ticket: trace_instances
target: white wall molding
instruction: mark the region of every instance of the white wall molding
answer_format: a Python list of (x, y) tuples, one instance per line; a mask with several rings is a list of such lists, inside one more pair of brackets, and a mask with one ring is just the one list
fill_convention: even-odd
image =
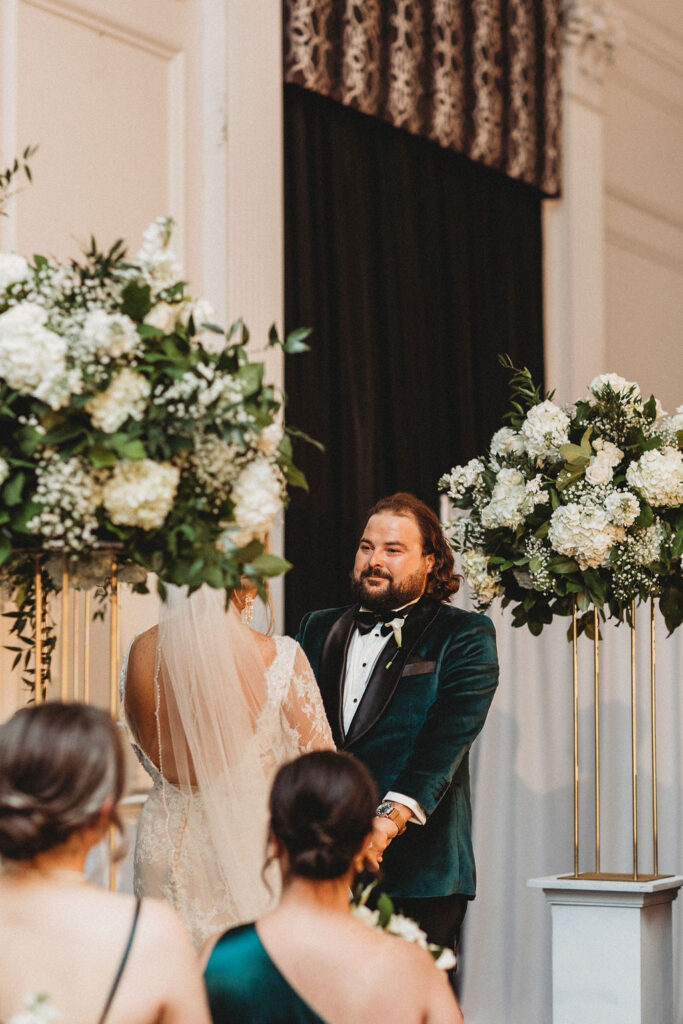
[(112, 19), (109, 15), (114, 8), (112, 4), (107, 5), (108, 16), (98, 13), (94, 13), (61, 0), (20, 0), (21, 3), (52, 14), (80, 25), (108, 35), (117, 40), (140, 49), (152, 55), (169, 60), (178, 52), (176, 47), (165, 45), (157, 36), (150, 36), (143, 32), (132, 30), (123, 23)]

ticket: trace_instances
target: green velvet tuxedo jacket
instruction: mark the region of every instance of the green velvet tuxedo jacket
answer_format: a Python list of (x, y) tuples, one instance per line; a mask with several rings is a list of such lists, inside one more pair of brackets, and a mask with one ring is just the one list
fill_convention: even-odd
[(303, 618), (298, 637), (316, 676), (337, 747), (356, 756), (366, 765), (376, 781), (380, 799), (391, 789), (419, 802), (427, 817), (426, 825), (409, 824), (404, 834), (390, 844), (383, 859), (383, 887), (391, 896), (436, 897), (455, 893), (475, 896), (475, 869), (471, 838), (471, 815), (468, 751), (483, 725), (498, 681), (498, 666), (493, 623), (486, 616), (462, 610), (424, 596), (404, 622), (400, 649), (391, 635), (381, 653), (347, 734), (342, 724), (342, 695), (347, 651), (353, 631), (356, 606), (311, 612)]

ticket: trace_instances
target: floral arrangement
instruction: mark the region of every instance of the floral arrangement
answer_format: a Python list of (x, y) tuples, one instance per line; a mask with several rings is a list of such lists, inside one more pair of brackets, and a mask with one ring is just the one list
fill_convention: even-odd
[[(120, 577), (144, 592), (146, 572), (156, 573), (162, 597), (165, 583), (211, 586), (231, 591), (245, 575), (262, 589), (266, 578), (283, 572), (289, 564), (265, 550), (266, 537), (287, 497), (287, 484), (305, 486), (305, 480), (292, 461), (291, 430), (283, 430), (280, 419), (281, 404), (263, 379), (264, 367), (247, 356), (248, 330), (240, 319), (226, 332), (213, 324), (213, 311), (206, 300), (190, 298), (171, 247), (172, 220), (164, 217), (152, 223), (134, 260), (127, 261), (121, 240), (103, 254), (93, 240), (83, 262), (64, 263), (38, 255), (31, 262), (16, 254), (0, 254), (0, 580), (18, 604), (13, 631), (26, 640), (34, 609), (35, 553), (42, 552), (43, 595), (60, 588), (65, 565), (76, 587), (100, 585), (111, 575), (112, 549), (116, 554)], [(290, 353), (305, 350), (306, 330), (295, 331), (282, 343), (273, 326), (268, 341)], [(45, 635), (47, 660), (54, 640)]]
[(644, 402), (637, 384), (608, 373), (593, 379), (587, 397), (563, 408), (553, 402), (552, 392), (543, 397), (526, 369), (516, 370), (505, 356), (502, 364), (511, 369), (512, 411), (506, 415), (510, 425), (495, 432), (486, 455), (454, 468), (438, 482), (460, 514), (444, 525), (454, 550), (461, 553), (462, 569), (480, 608), (485, 608), (498, 596), (513, 607), (513, 625), (526, 625), (535, 636), (557, 615), (571, 615), (575, 600), (579, 611), (578, 628), (593, 636), (592, 605), (603, 619), (630, 620), (632, 603), (656, 597), (670, 633), (683, 620), (683, 453), (683, 405), (672, 415), (665, 414), (654, 396)]
[(351, 909), (354, 916), (364, 924), (418, 945), (430, 952), (438, 969), (453, 970), (458, 962), (452, 949), (428, 942), (427, 935), (414, 920), (394, 911), (393, 902), (386, 893), (381, 893), (376, 899), (376, 905), (373, 910), (367, 903), (377, 883), (374, 881), (364, 887), (361, 883), (357, 888), (351, 903)]
[(23, 1010), (12, 1016), (6, 1024), (53, 1024), (60, 1019), (60, 1015), (51, 1004), (50, 997), (44, 993), (27, 996), (24, 1000)]

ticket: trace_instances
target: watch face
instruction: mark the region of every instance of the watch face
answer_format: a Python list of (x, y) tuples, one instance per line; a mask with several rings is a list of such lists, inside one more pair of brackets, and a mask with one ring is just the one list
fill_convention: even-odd
[(394, 804), (389, 801), (384, 801), (377, 807), (376, 812), (376, 816), (381, 816), (388, 815), (394, 808)]

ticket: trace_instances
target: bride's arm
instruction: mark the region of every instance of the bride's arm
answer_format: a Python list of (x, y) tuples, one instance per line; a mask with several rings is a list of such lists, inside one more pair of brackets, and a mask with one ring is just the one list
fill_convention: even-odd
[(297, 733), (299, 740), (299, 752), (304, 753), (320, 749), (335, 749), (330, 727), (326, 717), (321, 695), (311, 667), (301, 647), (297, 643), (297, 649), (293, 663), (291, 679), (283, 703), (283, 712), (289, 724)]

